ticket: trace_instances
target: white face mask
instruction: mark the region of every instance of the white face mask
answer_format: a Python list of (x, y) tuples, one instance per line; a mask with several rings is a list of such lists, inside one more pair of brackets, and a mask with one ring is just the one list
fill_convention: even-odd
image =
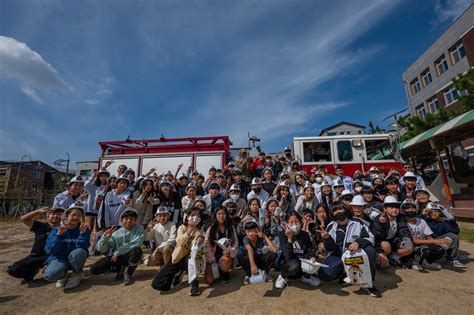
[(297, 234), (298, 234), (301, 228), (301, 225), (297, 224), (293, 225), (289, 225), (289, 229), (292, 233)]
[(230, 196), (232, 199), (232, 200), (237, 201), (239, 199), (239, 195), (238, 194), (235, 194)]
[(197, 225), (201, 222), (201, 218), (198, 216), (191, 216), (189, 219), (189, 221), (195, 223), (193, 224)]
[(354, 189), (357, 193), (361, 192), (362, 188), (363, 187), (355, 187)]

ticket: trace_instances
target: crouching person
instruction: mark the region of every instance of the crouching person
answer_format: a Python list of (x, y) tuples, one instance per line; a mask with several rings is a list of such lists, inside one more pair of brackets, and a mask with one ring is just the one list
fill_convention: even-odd
[(250, 276), (258, 274), (260, 269), (267, 274), (267, 280), (271, 278), (268, 275), (269, 270), (275, 261), (277, 249), (273, 243), (262, 231), (255, 221), (251, 220), (244, 223), (244, 229), (246, 235), (243, 240), (244, 247), (247, 255), (244, 257), (243, 268), (246, 272), (246, 276), (244, 280), (244, 284), (250, 284)]
[[(213, 220), (211, 225), (206, 232), (204, 245), (207, 265), (206, 264), (205, 280), (208, 284), (212, 284), (215, 279), (212, 269), (216, 264), (222, 279), (227, 284), (230, 280), (230, 271), (233, 267), (233, 262), (237, 252), (238, 244), (237, 232), (234, 227), (233, 220), (229, 215), (226, 207), (222, 206), (218, 206), (213, 214)], [(217, 242), (222, 239), (227, 239), (226, 244), (221, 244), (221, 247)]]
[[(351, 220), (351, 210), (345, 204), (337, 203), (331, 207), (331, 216), (333, 220), (328, 226), (326, 230), (321, 232), (321, 235), (324, 240), (324, 246), (326, 251), (331, 253), (324, 259), (323, 264), (330, 266), (328, 268), (319, 268), (318, 275), (322, 281), (330, 281), (339, 280), (340, 285), (346, 285), (344, 279), (346, 275), (341, 257), (346, 250), (352, 251), (356, 251), (360, 248), (364, 250), (368, 257), (372, 277), (372, 281), (375, 281), (376, 253), (374, 246), (374, 237), (365, 225), (357, 221)], [(370, 288), (363, 288), (373, 297), (380, 297), (381, 293), (373, 286)]]
[[(65, 212), (60, 226), (53, 228), (49, 234), (45, 247), (45, 251), (48, 255), (46, 262), (47, 267), (44, 271), (44, 279), (51, 282), (56, 282), (56, 287), (60, 288), (71, 289), (76, 288), (84, 277), (83, 268), (88, 255), (88, 250), (91, 233), (87, 225), (84, 221), (84, 208), (78, 204), (72, 204)], [(68, 269), (72, 269), (73, 273), (71, 277), (67, 278), (67, 273)]]
[(144, 231), (142, 226), (137, 223), (138, 213), (134, 208), (127, 208), (120, 216), (121, 226), (107, 229), (102, 237), (97, 243), (96, 250), (99, 252), (108, 255), (95, 262), (90, 268), (90, 273), (94, 275), (103, 274), (109, 272), (114, 266), (117, 271), (117, 275), (115, 279), (119, 281), (123, 280), (124, 285), (131, 285), (134, 281), (132, 276), (142, 258), (142, 252), (141, 247), (144, 237)]
[[(179, 227), (177, 233), (176, 246), (172, 254), (172, 258), (170, 262), (160, 269), (158, 273), (152, 281), (152, 287), (157, 290), (162, 291), (169, 291), (172, 285), (175, 286), (180, 285), (182, 276), (188, 269), (188, 259), (191, 253), (191, 249), (194, 244), (199, 245), (203, 245), (204, 238), (201, 223), (201, 218), (203, 211), (193, 207), (185, 220), (188, 221)], [(195, 279), (191, 284), (190, 296), (195, 296), (200, 294), (199, 283), (198, 279)]]
[(163, 266), (170, 262), (174, 248), (176, 244), (176, 236), (177, 232), (176, 225), (170, 221), (171, 214), (166, 207), (162, 206), (157, 211), (155, 215), (155, 219), (148, 224), (145, 239), (148, 240), (154, 241), (156, 247), (150, 256), (148, 262), (148, 266)]
[[(43, 268), (45, 262), (48, 256), (45, 252), (44, 249), (47, 238), (51, 230), (60, 224), (61, 216), (64, 212), (64, 208), (51, 208), (46, 207), (30, 212), (22, 216), (20, 219), (23, 223), (29, 227), (31, 231), (35, 233), (35, 239), (30, 254), (26, 257), (14, 263), (7, 268), (7, 273), (13, 277), (22, 279), (22, 284), (28, 283), (32, 281), (41, 268)], [(33, 219), (38, 215), (41, 215), (46, 214), (47, 219), (46, 223), (41, 222)]]
[(275, 287), (278, 289), (284, 289), (289, 279), (300, 279), (304, 282), (312, 286), (319, 286), (320, 282), (319, 279), (308, 274), (304, 274), (301, 267), (301, 262), (299, 258), (308, 259), (316, 262), (314, 247), (309, 234), (301, 229), (302, 225), (302, 219), (299, 213), (295, 211), (292, 211), (289, 216), (284, 231), (279, 232), (280, 246), (285, 259), (281, 262), (281, 273), (276, 280)]

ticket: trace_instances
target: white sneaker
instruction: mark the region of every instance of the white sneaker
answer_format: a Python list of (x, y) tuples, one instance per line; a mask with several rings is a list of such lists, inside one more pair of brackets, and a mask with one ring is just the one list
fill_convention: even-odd
[(284, 279), (281, 274), (280, 274), (277, 279), (275, 283), (275, 287), (278, 289), (284, 289), (287, 285), (287, 280)]
[(432, 264), (428, 263), (425, 259), (422, 264), (423, 267), (428, 269), (435, 270), (441, 270), (442, 268), (442, 266), (438, 263), (430, 263)]
[(458, 268), (466, 268), (466, 266), (458, 260), (456, 259), (452, 260), (447, 262), (447, 263), (452, 266)]
[(57, 280), (55, 285), (56, 285), (57, 288), (60, 288), (65, 287), (68, 281), (67, 276), (64, 277), (64, 278)]
[(412, 269), (418, 271), (422, 271), (424, 270), (423, 267), (416, 263), (413, 263), (411, 267)]
[(79, 285), (81, 281), (84, 277), (84, 272), (81, 272), (77, 273), (73, 273), (73, 275), (69, 278), (67, 283), (65, 287), (63, 288), (68, 289), (73, 289), (79, 286)]
[(245, 276), (243, 284), (245, 285), (249, 285), (250, 283), (250, 277), (246, 276)]
[(307, 277), (303, 276), (301, 280), (302, 282), (310, 285), (314, 287), (316, 287), (320, 285), (320, 279), (318, 277), (312, 276)]

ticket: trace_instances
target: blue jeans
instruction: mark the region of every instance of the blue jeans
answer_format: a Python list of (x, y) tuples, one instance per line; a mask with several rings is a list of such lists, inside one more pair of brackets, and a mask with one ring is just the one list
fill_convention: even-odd
[(53, 260), (48, 263), (46, 268), (44, 272), (44, 279), (50, 282), (54, 282), (58, 280), (63, 278), (66, 274), (68, 269), (72, 269), (76, 273), (81, 272), (83, 268), (88, 255), (87, 251), (81, 248), (77, 248), (70, 253), (68, 257), (68, 261)]

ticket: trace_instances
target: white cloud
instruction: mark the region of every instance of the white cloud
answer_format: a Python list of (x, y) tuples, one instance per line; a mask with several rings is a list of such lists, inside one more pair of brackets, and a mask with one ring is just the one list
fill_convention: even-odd
[(36, 102), (43, 103), (37, 91), (48, 91), (53, 89), (70, 91), (72, 88), (60, 78), (59, 73), (36, 52), (30, 49), (26, 44), (9, 37), (4, 36), (0, 36), (0, 76), (16, 80), (20, 85), (22, 91)]
[(472, 0), (446, 0), (448, 1), (437, 0), (435, 6), (436, 18), (432, 23), (436, 25), (443, 22), (450, 22), (454, 20), (472, 4), (473, 4)]

